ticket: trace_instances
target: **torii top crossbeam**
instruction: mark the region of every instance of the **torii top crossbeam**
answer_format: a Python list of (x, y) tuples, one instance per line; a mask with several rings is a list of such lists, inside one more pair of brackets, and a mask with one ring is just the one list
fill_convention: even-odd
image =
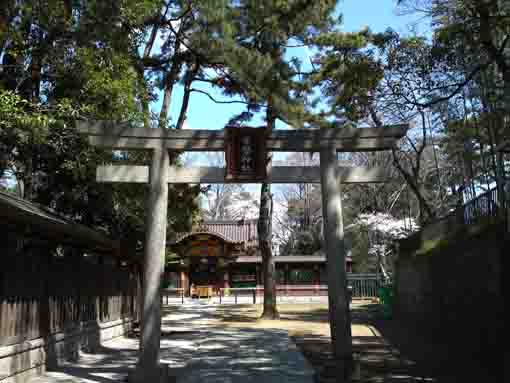
[[(131, 124), (118, 123), (107, 121), (83, 122), (81, 121), (77, 123), (80, 132), (88, 135), (90, 144), (99, 147), (117, 149), (146, 149), (165, 148), (169, 150), (184, 151), (223, 151), (225, 147), (225, 132), (221, 130), (184, 130), (133, 128)], [(381, 128), (304, 129), (300, 130), (278, 130), (270, 132), (266, 140), (266, 147), (268, 151), (310, 152), (317, 152), (326, 147), (335, 147), (337, 151), (348, 152), (375, 151), (391, 149), (397, 140), (403, 137), (408, 129), (408, 125), (394, 125)]]

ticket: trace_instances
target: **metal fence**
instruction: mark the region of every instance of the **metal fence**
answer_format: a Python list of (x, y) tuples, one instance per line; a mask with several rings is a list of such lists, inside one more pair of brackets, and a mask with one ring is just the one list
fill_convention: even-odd
[(383, 281), (382, 275), (374, 274), (369, 274), (353, 273), (347, 275), (348, 285), (351, 289), (353, 299), (359, 299), (374, 298), (379, 296), (379, 290), (382, 286), (384, 282)]
[(496, 187), (480, 195), (466, 203), (462, 208), (463, 212), (464, 223), (469, 224), (477, 222), (481, 217), (493, 217), (497, 216), (499, 210), (498, 199), (498, 191)]
[[(349, 274), (348, 279), (348, 287), (351, 295), (351, 299), (369, 299), (378, 297), (380, 288), (383, 284), (382, 278), (376, 274)], [(276, 287), (277, 293), (277, 298), (308, 297), (328, 297), (328, 289), (327, 285), (303, 285), (299, 286), (293, 285), (280, 285)], [(232, 302), (237, 304), (240, 300), (239, 298), (245, 297), (249, 297), (252, 303), (261, 303), (263, 300), (264, 287), (257, 287), (255, 288), (228, 288), (220, 289), (219, 296), (219, 302), (222, 303), (226, 301)], [(245, 298), (242, 302), (247, 302)]]
[(434, 222), (448, 221), (454, 224), (473, 224), (479, 222), (481, 218), (492, 217), (496, 217), (502, 210), (499, 199), (498, 190), (497, 188), (493, 188), (467, 202), (463, 205), (454, 209), (452, 212)]

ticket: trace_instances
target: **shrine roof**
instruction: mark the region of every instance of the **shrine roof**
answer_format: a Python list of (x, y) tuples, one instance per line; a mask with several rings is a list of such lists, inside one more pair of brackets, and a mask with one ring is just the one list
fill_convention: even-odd
[(177, 233), (173, 241), (170, 241), (170, 244), (176, 244), (189, 237), (198, 234), (210, 234), (221, 238), (228, 243), (241, 243), (247, 246), (252, 246), (256, 245), (258, 240), (257, 229), (257, 220), (218, 220), (204, 221), (197, 229), (190, 232)]
[(64, 244), (68, 244), (80, 246), (86, 249), (102, 252), (106, 252), (117, 253), (120, 245), (119, 241), (111, 239), (103, 232), (89, 228), (57, 213), (48, 207), (23, 199), (10, 193), (0, 191), (0, 220), (7, 225), (24, 229), (31, 227), (38, 236)]

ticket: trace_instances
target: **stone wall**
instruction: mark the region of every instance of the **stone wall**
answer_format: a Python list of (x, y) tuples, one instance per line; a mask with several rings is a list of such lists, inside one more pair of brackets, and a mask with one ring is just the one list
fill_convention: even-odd
[(48, 336), (13, 344), (8, 346), (0, 347), (0, 383), (24, 383), (47, 370), (57, 367), (60, 363), (79, 360), (80, 352), (95, 352), (103, 342), (125, 335), (132, 327), (133, 321), (131, 317), (104, 323), (93, 322), (85, 323), (67, 331), (54, 333)]
[(505, 252), (510, 243), (505, 225), (496, 221), (477, 225), (450, 227), (447, 235), (434, 241), (429, 232), (424, 237), (421, 232), (408, 239), (400, 241), (395, 270), (395, 303), (394, 308), (396, 320), (435, 337), (456, 352), (473, 354), (482, 359), (487, 359), (501, 346), (504, 323), (504, 303), (507, 296), (503, 287), (504, 281), (503, 275), (508, 271), (508, 261)]

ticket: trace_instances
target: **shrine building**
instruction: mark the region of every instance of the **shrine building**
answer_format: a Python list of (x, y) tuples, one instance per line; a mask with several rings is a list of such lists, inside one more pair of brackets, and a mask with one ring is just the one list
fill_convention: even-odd
[[(168, 242), (168, 249), (178, 257), (167, 265), (165, 271), (165, 286), (173, 288), (183, 288), (186, 295), (190, 295), (190, 285), (211, 287), (216, 292), (221, 288), (263, 287), (262, 266), (262, 258), (258, 249), (257, 220), (241, 220), (237, 221), (205, 221), (196, 230), (186, 233), (180, 233), (172, 240)], [(274, 256), (276, 266), (277, 284), (281, 286), (318, 286), (327, 284), (326, 267), (326, 257), (322, 254), (317, 255), (298, 255)], [(346, 272), (352, 272), (352, 258), (346, 257)]]

